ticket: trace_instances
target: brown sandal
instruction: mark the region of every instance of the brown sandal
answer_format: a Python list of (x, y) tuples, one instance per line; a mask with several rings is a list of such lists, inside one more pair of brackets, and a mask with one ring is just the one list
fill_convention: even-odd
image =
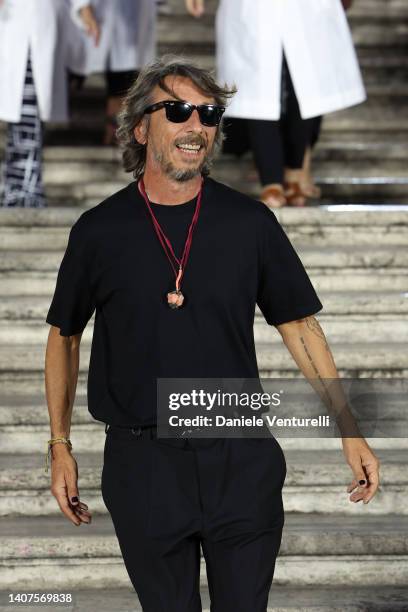
[(297, 206), (302, 207), (306, 205), (307, 195), (304, 193), (300, 184), (296, 182), (288, 182), (284, 184), (284, 192), (288, 205)]
[[(278, 187), (271, 186), (263, 189), (260, 195), (259, 199), (265, 204), (270, 207), (275, 208), (279, 208), (285, 206), (287, 202), (284, 191)], [(266, 201), (269, 197), (273, 197), (279, 203), (275, 206)]]

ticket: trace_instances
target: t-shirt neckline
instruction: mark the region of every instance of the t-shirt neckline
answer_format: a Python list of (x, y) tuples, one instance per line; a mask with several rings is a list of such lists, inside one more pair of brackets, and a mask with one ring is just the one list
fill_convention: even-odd
[[(173, 205), (165, 204), (161, 204), (150, 201), (151, 206), (154, 213), (162, 214), (170, 216), (188, 214), (192, 213), (194, 211), (197, 201), (198, 193), (194, 198), (188, 201), (184, 202), (180, 204)], [(143, 197), (139, 190), (138, 185), (137, 179), (134, 183), (137, 193), (139, 197), (146, 207)], [(206, 176), (203, 183), (203, 196), (207, 188), (208, 190), (208, 181)]]

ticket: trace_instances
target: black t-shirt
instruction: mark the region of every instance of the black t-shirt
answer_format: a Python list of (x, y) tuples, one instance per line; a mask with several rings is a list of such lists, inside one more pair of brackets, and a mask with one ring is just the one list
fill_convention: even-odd
[[(175, 287), (174, 273), (154, 230), (150, 214), (135, 181), (96, 206), (82, 213), (71, 229), (67, 247), (59, 270), (54, 296), (46, 318), (47, 322), (60, 328), (60, 335), (69, 336), (82, 332), (95, 310), (95, 318), (88, 378), (88, 408), (94, 418), (106, 423), (127, 426), (156, 424), (156, 378), (255, 378), (259, 376), (253, 332), (255, 309), (257, 303), (269, 325), (276, 325), (314, 314), (323, 307), (297, 254), (275, 215), (263, 204), (206, 176), (204, 180), (201, 209), (182, 283), (185, 302), (180, 309), (170, 309), (165, 295)], [(178, 205), (152, 205), (159, 222), (172, 243), (176, 256), (180, 257), (197, 200)]]

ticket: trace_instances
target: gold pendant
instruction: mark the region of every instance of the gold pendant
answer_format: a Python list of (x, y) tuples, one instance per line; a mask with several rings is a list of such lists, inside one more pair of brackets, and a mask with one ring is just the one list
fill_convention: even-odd
[(184, 297), (180, 290), (176, 290), (169, 292), (167, 295), (168, 303), (170, 307), (170, 308), (175, 309), (179, 308), (183, 305), (184, 299)]

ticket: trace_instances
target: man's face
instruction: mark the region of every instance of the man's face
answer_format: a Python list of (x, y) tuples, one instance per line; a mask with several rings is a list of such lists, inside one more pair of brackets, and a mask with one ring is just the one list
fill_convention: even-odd
[[(146, 160), (146, 169), (150, 164), (157, 171), (161, 172), (176, 181), (188, 181), (199, 175), (205, 163), (212, 155), (217, 128), (202, 125), (196, 109), (185, 123), (173, 123), (166, 118), (166, 112), (163, 108), (148, 115), (149, 123), (147, 128), (146, 116), (135, 130), (135, 136), (138, 142), (147, 143)], [(166, 77), (166, 85), (182, 100), (196, 105), (203, 104), (215, 104), (214, 98), (204, 96), (188, 78), (174, 76), (176, 77)], [(157, 87), (154, 93), (152, 104), (160, 101), (178, 99)], [(186, 149), (186, 145), (195, 145), (194, 149)]]

